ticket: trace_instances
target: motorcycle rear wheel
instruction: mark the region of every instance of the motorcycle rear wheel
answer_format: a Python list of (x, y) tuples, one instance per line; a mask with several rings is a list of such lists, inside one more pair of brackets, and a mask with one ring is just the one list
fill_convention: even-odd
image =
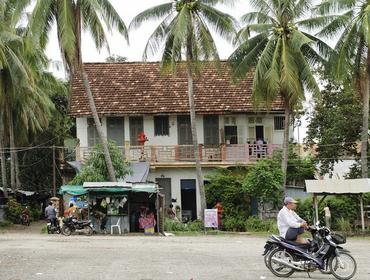
[(63, 226), (61, 232), (62, 230), (62, 234), (66, 236), (70, 236), (72, 234), (72, 230), (67, 226)]
[(93, 230), (91, 226), (85, 226), (85, 229), (84, 227), (87, 236), (91, 236), (93, 234)]
[(279, 264), (274, 262), (273, 258), (283, 258), (288, 261), (294, 261), (294, 256), (290, 253), (281, 248), (277, 248), (272, 250), (269, 254), (268, 261), (268, 267), (273, 274), (278, 277), (283, 277), (285, 278), (291, 276), (295, 271), (294, 269), (283, 265), (284, 264)]
[[(348, 280), (352, 278), (355, 274), (357, 270), (357, 264), (354, 258), (349, 253), (345, 252), (339, 252), (339, 257), (342, 263), (343, 263), (343, 267), (340, 266), (340, 263), (337, 256), (330, 258), (329, 263), (329, 268), (331, 272), (332, 275), (336, 278), (340, 280)], [(348, 271), (347, 273), (344, 271)]]

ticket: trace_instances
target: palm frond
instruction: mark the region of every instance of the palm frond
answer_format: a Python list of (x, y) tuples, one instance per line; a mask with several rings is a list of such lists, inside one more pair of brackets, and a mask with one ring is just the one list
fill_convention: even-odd
[(246, 25), (254, 23), (270, 23), (277, 24), (276, 20), (272, 17), (265, 13), (256, 11), (258, 12), (250, 12), (242, 16), (240, 20), (241, 23)]
[(154, 20), (161, 19), (165, 16), (175, 11), (174, 10), (173, 2), (168, 2), (148, 9), (142, 12), (133, 18), (130, 24), (129, 25), (129, 29), (136, 29), (140, 27), (143, 23), (149, 20)]
[(76, 36), (74, 28), (74, 15), (71, 1), (67, 0), (60, 0), (58, 3), (57, 16), (59, 39), (60, 37), (60, 44), (63, 49), (66, 53), (69, 58), (74, 57), (75, 48)]

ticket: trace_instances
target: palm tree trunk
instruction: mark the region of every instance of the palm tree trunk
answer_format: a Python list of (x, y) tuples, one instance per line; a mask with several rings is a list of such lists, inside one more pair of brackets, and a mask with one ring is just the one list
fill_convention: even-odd
[(285, 108), (285, 112), (284, 129), (283, 148), (282, 166), (283, 178), (283, 188), (285, 194), (286, 187), (288, 159), (289, 145), (289, 138), (290, 110), (288, 105), (286, 101)]
[(83, 83), (85, 88), (90, 107), (95, 124), (99, 138), (101, 142), (106, 163), (108, 171), (109, 180), (116, 183), (116, 179), (115, 172), (109, 152), (107, 139), (103, 130), (96, 108), (93, 96), (88, 79), (87, 73), (84, 70), (83, 66), (81, 66), (82, 76)]
[(196, 166), (196, 172), (199, 189), (200, 200), (200, 204), (201, 220), (204, 221), (204, 210), (206, 207), (206, 201), (204, 185), (204, 181), (202, 173), (200, 160), (198, 140), (197, 136), (196, 121), (195, 106), (193, 90), (193, 75), (192, 71), (191, 66), (188, 65), (187, 69), (188, 83), (188, 96), (189, 102), (190, 116), (192, 136), (193, 147), (194, 151), (194, 155)]
[(362, 95), (363, 97), (363, 116), (362, 121), (361, 144), (361, 168), (362, 178), (368, 178), (367, 148), (368, 144), (368, 140), (369, 120), (369, 91), (370, 85), (369, 87), (370, 79), (370, 50), (368, 50), (367, 57), (367, 63), (366, 80), (363, 91)]
[(20, 173), (19, 166), (18, 152), (16, 152), (14, 153), (15, 165), (15, 172), (16, 188), (17, 190), (21, 189)]
[(3, 114), (0, 114), (0, 155), (1, 173), (2, 181), (3, 193), (5, 198), (8, 198), (7, 186), (7, 182), (6, 163), (4, 146), (4, 140), (5, 132), (3, 120)]
[(75, 35), (76, 37), (75, 54), (72, 62), (68, 60), (69, 64), (70, 71), (72, 76), (78, 71), (80, 71), (88, 100), (90, 109), (92, 114), (99, 138), (102, 146), (105, 160), (107, 167), (109, 180), (113, 182), (117, 182), (114, 169), (109, 151), (107, 139), (103, 130), (103, 128), (99, 118), (94, 99), (89, 82), (87, 73), (85, 72), (84, 67), (82, 62), (81, 43), (81, 10), (78, 1), (74, 11), (75, 13)]
[(8, 107), (7, 109), (8, 117), (9, 141), (10, 147), (10, 164), (11, 184), (11, 188), (14, 190), (16, 190), (16, 186), (15, 167), (15, 146), (14, 135), (13, 118), (12, 113), (10, 109), (9, 103), (7, 103)]

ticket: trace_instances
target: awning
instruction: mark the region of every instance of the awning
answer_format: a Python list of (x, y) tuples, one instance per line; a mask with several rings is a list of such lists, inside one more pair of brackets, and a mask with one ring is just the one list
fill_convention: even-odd
[(337, 179), (328, 179), (326, 180), (305, 180), (307, 193), (326, 194), (357, 194), (366, 193), (370, 192), (370, 179), (347, 179), (343, 180)]
[(75, 169), (76, 172), (78, 173), (82, 170), (83, 166), (83, 164), (79, 161), (67, 161), (68, 164)]
[(150, 164), (147, 162), (133, 162), (129, 165), (131, 166), (131, 170), (130, 174), (125, 177), (124, 180), (124, 181), (134, 183), (143, 183), (147, 181), (148, 173), (149, 175)]
[(84, 186), (74, 185), (65, 185), (61, 187), (59, 191), (59, 194), (64, 195), (66, 193), (71, 194), (69, 195), (77, 196), (87, 194), (87, 190), (82, 187)]
[(88, 189), (97, 188), (101, 188), (106, 187), (104, 188), (110, 187), (115, 188), (113, 187), (122, 188), (132, 188), (132, 183), (122, 182), (84, 182), (83, 187), (83, 188)]

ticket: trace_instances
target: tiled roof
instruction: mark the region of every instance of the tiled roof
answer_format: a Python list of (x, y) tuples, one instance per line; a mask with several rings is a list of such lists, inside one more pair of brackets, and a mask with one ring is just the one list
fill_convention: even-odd
[[(84, 64), (90, 83), (99, 115), (159, 114), (177, 114), (188, 113), (187, 80), (185, 71), (179, 70), (175, 76), (161, 73), (159, 67), (159, 63), (128, 62), (126, 63), (88, 63)], [(205, 66), (199, 78), (194, 79), (194, 93), (196, 110), (197, 114), (219, 114), (242, 113), (254, 113), (255, 109), (252, 104), (251, 93), (253, 78), (250, 74), (246, 79), (236, 84), (232, 83), (230, 72), (225, 62), (221, 62), (221, 70), (217, 71), (214, 67)], [(90, 115), (88, 102), (81, 79), (76, 76), (72, 82), (72, 95), (70, 107), (70, 114), (76, 117)], [(283, 111), (283, 103), (280, 98), (273, 103), (271, 111)]]

